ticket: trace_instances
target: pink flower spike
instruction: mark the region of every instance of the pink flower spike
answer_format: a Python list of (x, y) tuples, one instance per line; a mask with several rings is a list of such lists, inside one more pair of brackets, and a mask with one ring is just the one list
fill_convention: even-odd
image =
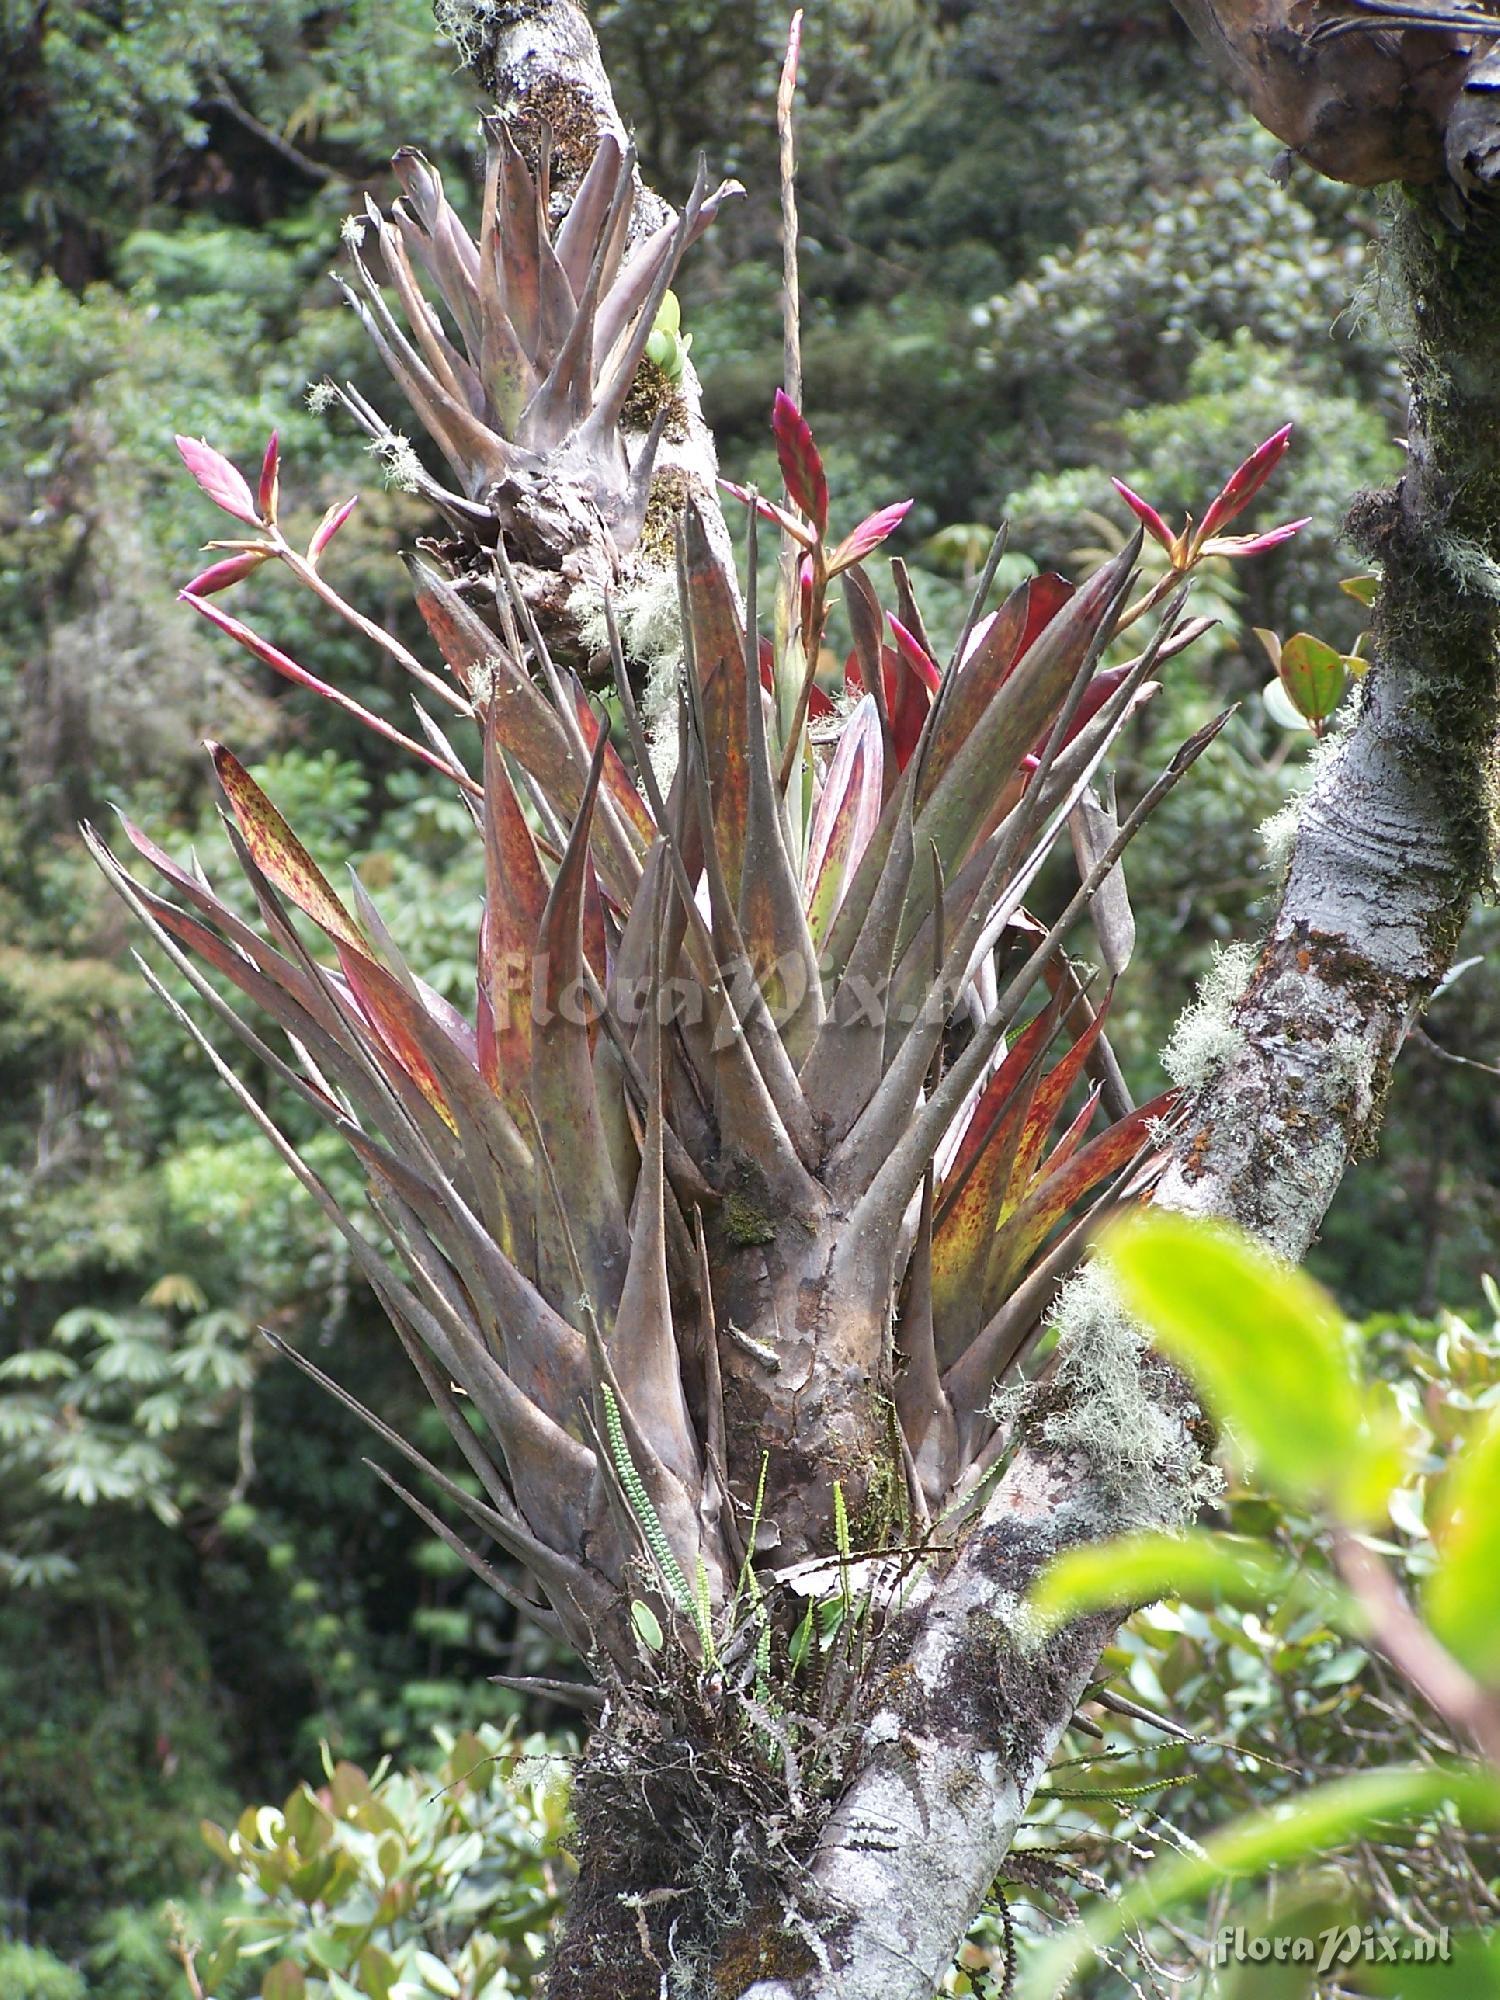
[(226, 513), (250, 525), (261, 525), (254, 498), (246, 481), (229, 460), (203, 440), (176, 435), (175, 443), (186, 467), (205, 494)]
[(325, 513), (310, 541), (307, 552), (307, 561), (315, 568), (322, 553), (347, 520), (357, 504), (359, 496), (355, 495), (345, 502), (333, 504)]
[(829, 501), (827, 482), (821, 457), (806, 419), (783, 390), (778, 389), (774, 399), (772, 425), (780, 465), (789, 495), (795, 504), (812, 523), (820, 540), (826, 532)]
[(1260, 534), (1239, 536), (1219, 537), (1201, 545), (1200, 553), (1206, 555), (1218, 555), (1233, 559), (1239, 559), (1263, 553), (1290, 540), (1312, 521), (1312, 517), (1304, 517)]
[(246, 552), (217, 562), (195, 576), (184, 588), (186, 593), (198, 597), (208, 596), (228, 588), (251, 574), (268, 558), (267, 554)]
[(1112, 478), (1111, 484), (1156, 541), (1170, 553), (1174, 550), (1174, 538), (1162, 515), (1145, 500), (1118, 478)]
[(910, 499), (891, 505), (870, 515), (844, 538), (828, 559), (827, 574), (832, 577), (862, 560), (876, 549), (903, 521), (915, 502)]
[(1197, 537), (1199, 546), (1243, 511), (1263, 487), (1289, 448), (1293, 425), (1289, 423), (1268, 439), (1237, 468), (1208, 509)]
[(258, 488), (258, 506), (261, 519), (268, 523), (275, 523), (279, 493), (279, 451), (278, 434), (273, 430), (268, 441), (263, 459)]

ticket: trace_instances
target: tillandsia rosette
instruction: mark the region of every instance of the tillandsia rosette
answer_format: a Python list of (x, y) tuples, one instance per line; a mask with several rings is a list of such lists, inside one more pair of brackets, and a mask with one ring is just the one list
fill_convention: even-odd
[[(208, 443), (179, 440), (199, 486), (246, 530), (183, 595), (273, 671), (353, 712), (467, 800), (486, 867), (472, 1009), (458, 1010), (407, 963), (362, 884), (346, 900), (234, 753), (211, 746), (233, 852), (260, 914), (257, 924), (127, 819), (124, 838), (158, 880), (148, 887), (94, 835), (100, 865), (210, 1011), (359, 1159), (382, 1244), (359, 1225), (196, 1023), (182, 1019), (344, 1239), (452, 1435), (465, 1476), (436, 1467), (371, 1411), (360, 1414), (478, 1534), (474, 1544), (417, 1494), (396, 1489), (499, 1592), (596, 1664), (629, 1679), (670, 1635), (700, 1665), (719, 1661), (752, 1610), (754, 1686), (765, 1689), (772, 1631), (808, 1630), (795, 1579), (832, 1560), (846, 1611), (851, 1562), (923, 1535), (976, 1489), (1007, 1442), (995, 1387), (1029, 1368), (1051, 1299), (1101, 1211), (1148, 1186), (1172, 1099), (1134, 1106), (1105, 1035), (1110, 999), (1067, 954), (1074, 928), (1092, 915), (1106, 965), (1122, 970), (1132, 936), (1120, 862), (1133, 836), (1223, 725), (1223, 715), (1179, 748), (1122, 813), (1101, 774), (1164, 667), (1206, 627), (1183, 613), (1187, 577), (1202, 559), (1249, 555), (1280, 537), (1224, 537), (1287, 448), (1278, 432), (1180, 537), (1132, 492), (1143, 527), (1082, 583), (1035, 575), (987, 613), (999, 542), (962, 633), (938, 649), (902, 565), (874, 573), (909, 504), (900, 501), (835, 535), (822, 456), (806, 417), (782, 394), (772, 416), (785, 496), (744, 493), (748, 560), (742, 585), (709, 500), (687, 498), (667, 558), (680, 614), (672, 776), (659, 777), (605, 589), (613, 716), (553, 651), (510, 559), (517, 481), (585, 497), (625, 550), (649, 488), (651, 437), (631, 459), (619, 423), (669, 281), (712, 205), (699, 186), (683, 215), (630, 246), (631, 159), (606, 139), (561, 221), (503, 126), (492, 126), (480, 238), (469, 238), (418, 155), (397, 156), (406, 198), (353, 232), (362, 316), (454, 481), (423, 473), (420, 490), (493, 557), (487, 594), (429, 550), (408, 564), (432, 651), (422, 659), (343, 600), (323, 566), (353, 502), (333, 506), (304, 550), (283, 535), (274, 438), (255, 488)], [(219, 607), (216, 594), (276, 561), (406, 669), (418, 690), (419, 730), (404, 733)], [(783, 588), (767, 636), (757, 600), (757, 536), (766, 522), (783, 538)], [(835, 586), (850, 637), (840, 688), (826, 684)], [(1138, 589), (1136, 561), (1147, 528), (1168, 552), (1166, 574)], [(416, 283), (419, 264), (444, 302), (441, 317)], [(1027, 907), (1048, 868), (1047, 918)]]

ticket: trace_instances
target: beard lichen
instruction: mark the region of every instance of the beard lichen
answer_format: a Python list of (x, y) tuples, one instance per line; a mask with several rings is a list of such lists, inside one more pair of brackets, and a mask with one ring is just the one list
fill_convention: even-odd
[(1258, 957), (1253, 945), (1238, 942), (1217, 948), (1210, 966), (1200, 982), (1195, 999), (1179, 1018), (1161, 1055), (1163, 1068), (1178, 1088), (1192, 1093), (1211, 1081), (1242, 1051), (1245, 1036), (1234, 1020), (1234, 1008), (1248, 985)]
[(1064, 1285), (1050, 1319), (1058, 1341), (1050, 1374), (1029, 1415), (1022, 1415), (1039, 1447), (1084, 1456), (1092, 1476), (1079, 1484), (1077, 1506), (1089, 1514), (1088, 1527), (1120, 1532), (1139, 1527), (1172, 1527), (1185, 1524), (1218, 1489), (1218, 1473), (1205, 1459), (1187, 1392), (1165, 1394), (1172, 1378), (1122, 1304), (1112, 1279), (1100, 1265), (1088, 1264)]

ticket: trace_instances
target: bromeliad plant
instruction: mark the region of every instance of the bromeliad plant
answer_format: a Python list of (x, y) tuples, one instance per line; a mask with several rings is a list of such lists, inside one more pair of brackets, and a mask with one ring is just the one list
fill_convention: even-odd
[[(367, 715), (468, 800), (487, 865), (472, 1014), (459, 1013), (407, 965), (361, 887), (346, 902), (232, 751), (211, 745), (234, 853), (261, 912), (259, 928), (127, 820), (125, 838), (161, 881), (145, 887), (94, 837), (99, 862), (214, 1013), (358, 1156), (387, 1246), (372, 1243), (185, 1014), (184, 1022), (345, 1239), (448, 1427), (471, 1480), (462, 1483), (362, 1412), (489, 1544), (473, 1549), (423, 1500), (384, 1477), (500, 1593), (574, 1647), (616, 1689), (681, 1660), (715, 1701), (737, 1649), (757, 1740), (774, 1762), (814, 1627), (801, 1600), (832, 1573), (835, 1629), (861, 1558), (951, 1537), (1009, 1441), (992, 1403), (997, 1383), (1034, 1369), (1051, 1299), (1100, 1210), (1147, 1185), (1167, 1101), (1134, 1108), (1067, 942), (1090, 910), (1120, 909), (1120, 856), (1226, 719), (1185, 743), (1120, 823), (1099, 801), (1095, 781), (1168, 660), (1197, 634), (1176, 596), (1138, 657), (1104, 659), (1133, 612), (1137, 538), (1081, 585), (1037, 577), (984, 616), (1000, 547), (943, 665), (899, 564), (889, 606), (870, 563), (905, 511), (893, 506), (830, 542), (827, 482), (811, 428), (785, 396), (774, 414), (786, 503), (750, 500), (743, 596), (706, 486), (685, 492), (674, 543), (681, 651), (673, 775), (664, 792), (605, 591), (622, 744), (549, 644), (506, 545), (523, 527), (518, 485), (582, 496), (626, 540), (646, 504), (656, 424), (630, 464), (619, 421), (667, 284), (707, 202), (627, 255), (630, 161), (606, 143), (553, 234), (546, 189), (494, 127), (480, 243), (467, 239), (429, 170), (407, 153), (394, 228), (366, 215), (418, 346), (407, 344), (354, 242), (366, 324), (459, 484), (423, 486), (465, 536), (462, 583), (429, 554), (409, 564), (441, 673), (343, 603), (319, 565), (348, 508), (332, 510), (303, 554), (282, 535), (274, 439), (256, 491), (208, 444), (178, 441), (206, 494), (249, 529), (183, 595), (269, 667), (364, 712), (208, 599), (259, 564), (279, 559), (479, 732), (473, 767), (426, 713), (421, 741)], [(756, 524), (769, 515), (790, 545), (773, 637), (762, 637), (756, 594)], [(834, 581), (853, 632), (845, 705), (813, 698)], [(1073, 828), (1077, 886), (1048, 877), (1045, 920), (1027, 904)], [(289, 1053), (276, 1053), (204, 967), (280, 1025)], [(414, 258), (438, 285), (460, 345), (415, 285)], [(473, 589), (474, 543), (493, 548), (493, 588)], [(1100, 926), (1116, 969), (1129, 949), (1119, 922)]]

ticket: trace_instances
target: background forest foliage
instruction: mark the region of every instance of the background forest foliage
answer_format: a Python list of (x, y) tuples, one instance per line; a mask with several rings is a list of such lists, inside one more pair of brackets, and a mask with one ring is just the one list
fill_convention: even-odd
[[(327, 866), (348, 861), (399, 922), (398, 942), (435, 986), (465, 998), (480, 873), (464, 810), (326, 710), (248, 673), (173, 599), (212, 523), (169, 446), (181, 430), (251, 464), (274, 426), (309, 528), (331, 499), (363, 494), (338, 546), (339, 585), (367, 612), (414, 636), (396, 549), (429, 525), (340, 425), (306, 407), (306, 384), (328, 372), (382, 395), (374, 363), (327, 276), (342, 216), (367, 188), (389, 199), (389, 153), (413, 140), (472, 196), (476, 104), (423, 0), (7, 0), (0, 49), (0, 1807), (0, 1994), (132, 2000), (169, 1991), (164, 1898), (210, 1925), (248, 1872), (270, 1896), (278, 1826), (250, 1817), (239, 1855), (204, 1845), (199, 1819), (233, 1827), (251, 1799), (310, 1799), (342, 1842), (360, 1813), (394, 1813), (429, 1861), (432, 1898), (405, 1912), (438, 1976), (454, 1963), (488, 1995), (518, 1989), (561, 1880), (555, 1791), (539, 1778), (505, 1794), (477, 1771), (519, 1756), (515, 1727), (559, 1726), (488, 1683), (546, 1657), (364, 1470), (352, 1423), (256, 1339), (269, 1323), (422, 1441), (430, 1416), (342, 1250), (136, 978), (126, 920), (79, 849), (74, 826), (119, 804), (176, 850), (221, 851), (198, 739), (229, 734)], [(1221, 625), (1148, 713), (1134, 755), (1243, 699), (1235, 724), (1141, 841), (1131, 874), (1142, 945), (1115, 1012), (1116, 1039), (1142, 1095), (1160, 1086), (1158, 1050), (1220, 945), (1253, 932), (1276, 883), (1260, 829), (1305, 782), (1307, 744), (1267, 716), (1256, 627), (1314, 630), (1346, 650), (1361, 629), (1337, 539), (1347, 496), (1398, 469), (1399, 385), (1365, 254), (1377, 220), (1370, 199), (1273, 168), (1276, 148), (1220, 99), (1164, 0), (972, 5), (963, 0), (823, 0), (808, 22), (802, 180), (807, 405), (828, 455), (838, 519), (913, 494), (901, 542), (942, 622), (1003, 517), (1013, 524), (1007, 568), (1063, 567), (1125, 539), (1114, 473), (1173, 515), (1199, 505), (1250, 442), (1295, 419), (1276, 515), (1314, 517), (1296, 544), (1206, 586)], [(681, 302), (727, 474), (773, 483), (768, 409), (780, 368), (773, 99), (784, 13), (756, 0), (602, 0), (595, 13), (651, 179), (681, 197), (700, 151), (750, 188), (690, 262)], [(1477, 1396), (1500, 1364), (1480, 1281), (1500, 1210), (1500, 1128), (1492, 1079), (1442, 1058), (1500, 1053), (1500, 975), (1482, 960), (1495, 926), (1477, 918), (1460, 989), (1439, 999), (1397, 1076), (1381, 1153), (1349, 1177), (1314, 1262), (1349, 1309), (1381, 1316), (1370, 1352), (1394, 1374), (1459, 1354)], [(1326, 1634), (1163, 1610), (1120, 1642), (1141, 1692), (1192, 1705), (1201, 1729), (1277, 1746), (1291, 1729), (1340, 1731), (1384, 1696), (1367, 1657)], [(401, 717), (395, 672), (307, 600), (262, 575), (235, 608), (374, 709)], [(382, 1992), (332, 1918), (303, 1962)], [(1189, 1828), (1250, 1768), (1224, 1766), (1173, 1808)], [(440, 1826), (420, 1819), (442, 1761), (467, 1802)], [(1101, 1840), (1124, 1838), (1136, 1820), (1099, 1793)], [(1276, 1678), (1298, 1667), (1308, 1698), (1289, 1724)], [(311, 1128), (302, 1135), (328, 1176), (349, 1170)], [(460, 1881), (474, 1936), (447, 1934)], [(370, 1804), (357, 1770), (394, 1757)]]

